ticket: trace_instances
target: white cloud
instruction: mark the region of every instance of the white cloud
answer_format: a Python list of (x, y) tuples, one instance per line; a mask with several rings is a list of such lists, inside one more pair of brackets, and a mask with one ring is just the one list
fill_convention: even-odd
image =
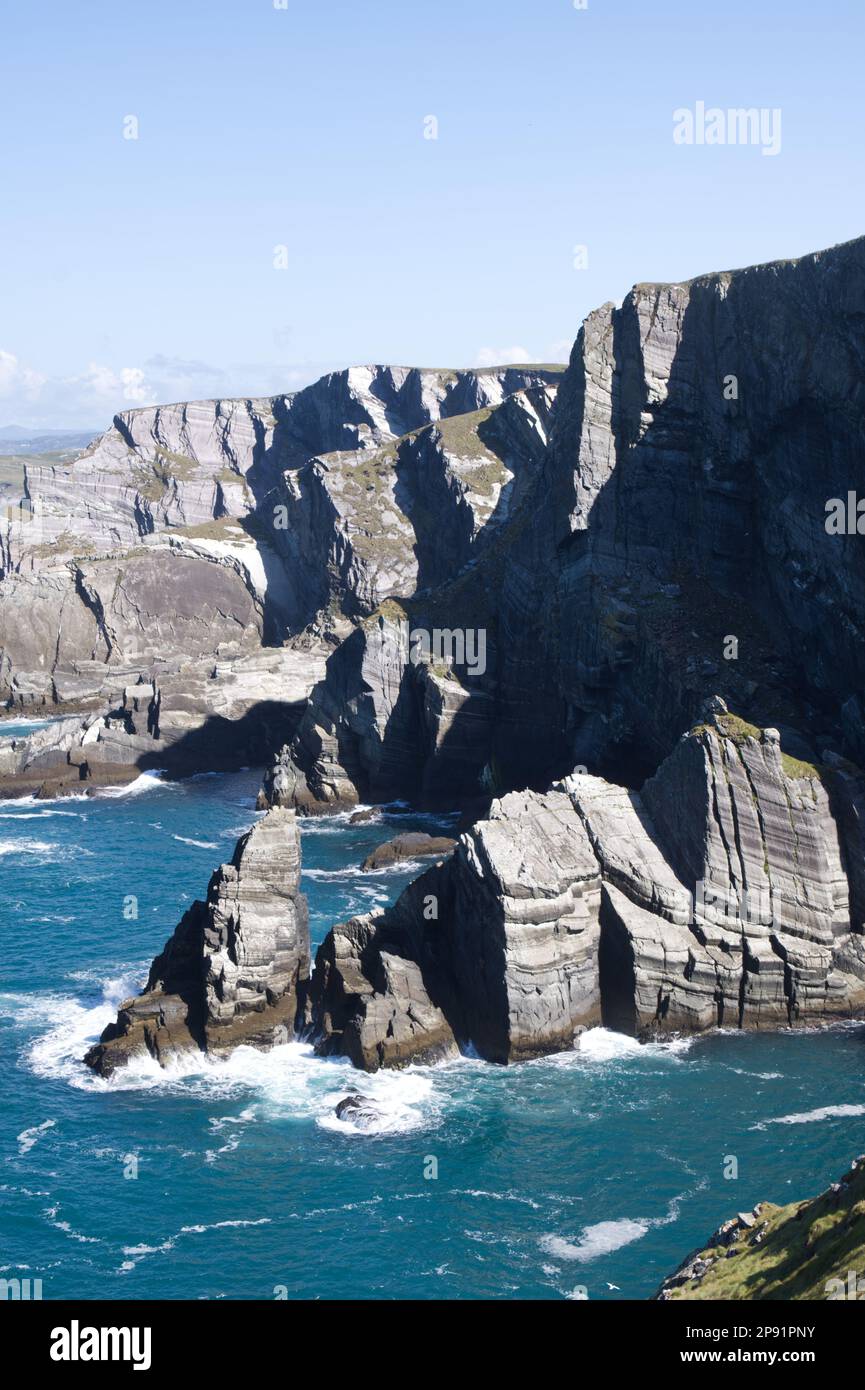
[(290, 392), (312, 381), (335, 366), (331, 363), (302, 366), (282, 366), (275, 364), (241, 364), (222, 369), (203, 362), (158, 355), (139, 365), (115, 367), (91, 361), (85, 369), (71, 375), (50, 377), (21, 364), (13, 354), (0, 350), (0, 425), (15, 424), (34, 429), (105, 428), (116, 413), (142, 406), (187, 400), (249, 395), (266, 396)]
[(568, 362), (574, 345), (574, 339), (561, 339), (551, 344), (545, 357), (544, 360), (552, 363), (561, 362)]
[(40, 374), (22, 365), (14, 354), (0, 350), (0, 398), (4, 403), (8, 400), (20, 400), (27, 404), (37, 398), (46, 379)]
[(482, 347), (478, 353), (476, 365), (482, 368), (522, 363), (531, 363), (534, 359), (526, 348), (519, 346), (497, 348), (493, 347)]

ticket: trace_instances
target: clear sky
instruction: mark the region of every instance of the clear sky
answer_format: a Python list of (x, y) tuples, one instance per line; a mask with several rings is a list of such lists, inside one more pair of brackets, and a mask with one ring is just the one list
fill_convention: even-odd
[[(3, 0), (0, 38), (0, 425), (105, 426), (115, 411), (158, 400), (289, 391), (334, 367), (372, 361), (466, 367), (495, 360), (563, 360), (587, 311), (643, 280), (679, 280), (707, 271), (809, 252), (865, 233), (864, 0), (587, 0), (441, 0), (237, 0)], [(783, 141), (776, 156), (755, 145), (675, 144), (673, 111), (708, 106), (781, 108)], [(574, 268), (576, 246), (587, 247), (587, 268)], [(138, 121), (138, 139), (124, 139), (130, 115)]]

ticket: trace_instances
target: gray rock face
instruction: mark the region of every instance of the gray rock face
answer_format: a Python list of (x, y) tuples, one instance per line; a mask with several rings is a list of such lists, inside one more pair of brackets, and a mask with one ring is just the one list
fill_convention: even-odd
[(145, 994), (127, 1004), (87, 1060), (105, 1074), (142, 1048), (160, 1059), (185, 1046), (223, 1052), (241, 1042), (265, 1043), (289, 1035), (296, 1021), (315, 1037), (320, 1053), (343, 1055), (365, 1070), (447, 1059), (468, 1043), (490, 1062), (513, 1062), (569, 1047), (581, 1030), (599, 1023), (640, 1036), (697, 1031), (718, 1025), (754, 1028), (816, 1023), (865, 1015), (865, 936), (852, 904), (846, 869), (861, 829), (849, 806), (829, 796), (816, 770), (783, 758), (774, 729), (756, 730), (725, 712), (685, 736), (640, 794), (579, 771), (547, 793), (517, 792), (493, 801), (489, 815), (461, 835), (453, 854), (420, 876), (391, 907), (334, 927), (319, 948), (307, 998), (297, 1011), (308, 955), (296, 887), (299, 858), (294, 812), (276, 807), (239, 845), (233, 863), (215, 874), (206, 903), (194, 905), (153, 967)]
[(446, 583), (482, 552), (523, 500), (540, 471), (555, 392), (554, 386), (540, 386), (506, 397), (500, 404), (462, 415), (446, 417), (372, 451), (368, 448), (321, 455), (296, 471), (286, 471), (272, 499), (285, 508), (285, 525), (274, 534), (290, 570), (297, 580), (301, 596), (294, 623), (300, 625), (331, 601), (353, 618), (370, 615), (388, 596), (405, 596)]
[[(452, 857), (411, 884), (393, 908), (333, 929), (320, 950), (313, 981), (311, 1022), (325, 1049), (341, 1051), (360, 1066), (399, 1065), (404, 1059), (388, 1039), (401, 1009), (411, 1020), (411, 1054), (423, 1056), (423, 1032), (435, 1052), (444, 1018), (461, 1044), (470, 1043), (489, 1061), (510, 1062), (569, 1047), (582, 1028), (598, 1023), (641, 1037), (722, 1026), (752, 1028), (812, 1024), (865, 1015), (865, 937), (851, 902), (846, 870), (858, 843), (859, 824), (835, 806), (817, 771), (782, 757), (775, 730), (754, 730), (728, 714), (686, 735), (640, 794), (580, 772), (547, 793), (513, 793), (493, 803), (489, 816), (461, 836)], [(395, 956), (401, 961), (399, 975), (384, 968)]]
[(241, 1044), (264, 1048), (292, 1038), (309, 971), (308, 913), (304, 896), (300, 892), (300, 838), (292, 811), (273, 810), (239, 841), (232, 860), (213, 875), (205, 902), (197, 902), (188, 910), (161, 954), (154, 960), (144, 993), (122, 1005), (116, 1022), (108, 1027), (84, 1060), (105, 1077), (137, 1056), (151, 1056), (163, 1065), (190, 1049), (222, 1056)]
[(571, 779), (571, 796), (592, 837), (605, 874), (601, 973), (607, 1019), (631, 1032), (689, 1030), (715, 1025), (761, 1027), (857, 1016), (865, 1006), (865, 938), (851, 913), (848, 881), (843, 866), (846, 833), (816, 770), (790, 763), (788, 776), (774, 730), (755, 730), (723, 714), (714, 724), (686, 736), (640, 793), (618, 798), (617, 815), (609, 817), (610, 798), (584, 777)]
[(353, 806), (358, 801), (384, 802), (401, 798), (446, 809), (486, 791), (495, 706), (482, 677), (474, 675), (464, 666), (458, 671), (413, 655), (412, 633), (420, 629), (434, 633), (439, 624), (420, 615), (415, 624), (407, 606), (389, 600), (353, 631), (328, 660), (325, 677), (315, 689), (293, 740), (280, 751), (264, 780), (261, 805), (290, 805), (312, 814)]
[(310, 990), (310, 1019), (320, 1055), (345, 1055), (358, 1068), (372, 1072), (387, 1067), (432, 1063), (457, 1056), (459, 1051), (453, 1031), (443, 1010), (434, 999), (436, 987), (409, 953), (412, 948), (400, 929), (394, 929), (387, 913), (377, 912), (334, 927), (317, 952)]
[[(260, 702), (285, 705), (268, 748), (252, 759), (271, 757), (297, 725), (296, 702), (307, 700), (324, 673), (323, 660), (390, 592), (409, 593), (471, 564), (489, 537), (499, 533), (540, 469), (559, 370), (508, 367), (486, 372), (442, 372), (376, 367), (339, 372), (292, 396), (256, 400), (199, 402), (129, 411), (69, 465), (28, 465), (25, 503), (0, 519), (0, 702), (15, 707), (67, 707), (109, 717), (120, 690), (137, 681), (160, 681), (163, 731), (171, 746), (190, 733), (195, 701), (199, 717), (183, 756), (194, 770), (193, 749), (215, 745), (207, 726), (222, 719), (226, 693), (215, 685), (235, 665), (266, 671), (262, 652), (292, 650), (283, 693), (265, 675)], [(228, 737), (221, 726), (221, 743), (238, 742), (238, 758), (251, 760), (244, 729)], [(255, 705), (236, 688), (231, 698), (242, 721)]]
[[(865, 303), (865, 239), (797, 260), (699, 278), (685, 285), (636, 285), (619, 310), (608, 304), (589, 317), (580, 333), (558, 401), (547, 479), (549, 532), (539, 527), (546, 550), (553, 534), (561, 561), (546, 627), (559, 641), (557, 686), (567, 703), (566, 716), (598, 756), (601, 742), (648, 746), (650, 767), (696, 719), (704, 694), (717, 692), (760, 725), (782, 722), (812, 731), (828, 701), (835, 734), (845, 707), (850, 755), (859, 757), (858, 713), (849, 703), (862, 688), (864, 576), (855, 538), (826, 534), (826, 501), (862, 486), (862, 308)], [(724, 639), (729, 633), (739, 638), (738, 659), (724, 660)]]
[(334, 928), (318, 952), (311, 990), (311, 1022), (324, 1052), (339, 1051), (365, 1070), (429, 1058), (456, 1051), (455, 1037), (473, 1044), (486, 1059), (503, 1063), (569, 1047), (577, 1030), (600, 1021), (598, 978), (600, 874), (587, 837), (563, 792), (543, 795), (514, 794), (493, 805), (490, 818), (462, 836), (452, 858), (430, 870), (407, 889), (393, 908)]
[[(487, 769), (494, 792), (525, 784), (540, 790), (578, 763), (635, 786), (652, 773), (715, 692), (759, 727), (780, 725), (785, 749), (790, 731), (829, 743), (855, 761), (865, 760), (863, 684), (865, 583), (858, 536), (826, 533), (826, 501), (865, 493), (861, 447), (865, 410), (861, 381), (865, 292), (865, 239), (799, 260), (699, 278), (686, 284), (635, 286), (619, 309), (609, 304), (587, 317), (557, 395), (546, 452), (534, 483), (457, 582), (411, 597), (411, 620), (418, 625), (487, 630), (487, 667), (464, 700), (448, 709), (448, 736), (436, 741), (434, 725), (420, 717), (388, 774), (401, 773), (393, 795), (433, 794), (447, 783), (468, 795), (467, 781)], [(352, 757), (337, 758), (349, 781), (375, 784), (377, 748), (392, 736), (378, 715)], [(478, 749), (479, 761), (460, 774), (448, 757), (455, 746)], [(310, 772), (310, 750), (300, 745), (287, 754), (301, 777)], [(334, 669), (319, 704), (339, 706), (340, 672)], [(352, 713), (343, 711), (344, 742), (351, 743)]]
[(515, 392), (556, 382), (560, 372), (541, 368), (503, 368), (486, 371), (444, 372), (373, 366), (333, 373), (295, 394), (266, 398), (202, 401), (141, 408), (116, 415), (113, 425), (69, 465), (28, 465), (26, 510), (2, 525), (4, 568), (39, 567), (48, 559), (82, 552), (74, 546), (75, 538), (85, 539), (92, 553), (111, 553), (135, 545), (145, 536), (166, 529), (196, 527), (221, 518), (246, 516), (281, 479), (285, 471), (299, 468), (311, 458), (336, 451), (371, 451), (435, 421), (497, 406)]

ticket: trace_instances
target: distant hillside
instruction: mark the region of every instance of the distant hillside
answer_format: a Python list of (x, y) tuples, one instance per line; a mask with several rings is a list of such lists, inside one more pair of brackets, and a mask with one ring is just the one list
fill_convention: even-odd
[(14, 425), (0, 428), (0, 452), (12, 456), (42, 454), (59, 451), (66, 452), (77, 452), (87, 446), (101, 431), (97, 429), (89, 430), (77, 430), (31, 431)]
[(782, 1206), (763, 1203), (725, 1223), (711, 1238), (705, 1249), (690, 1256), (675, 1274), (665, 1281), (657, 1296), (661, 1300), (822, 1300), (852, 1296), (865, 1302), (865, 1154), (854, 1161), (850, 1170), (819, 1197)]

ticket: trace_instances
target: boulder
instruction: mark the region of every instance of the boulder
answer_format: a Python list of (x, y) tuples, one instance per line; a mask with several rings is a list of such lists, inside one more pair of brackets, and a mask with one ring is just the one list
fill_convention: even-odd
[(364, 1130), (376, 1127), (381, 1122), (382, 1113), (372, 1099), (357, 1093), (353, 1093), (341, 1100), (337, 1105), (334, 1112), (337, 1118), (352, 1125), (355, 1129)]
[(440, 836), (431, 836), (422, 832), (410, 832), (401, 834), (386, 842), (366, 856), (361, 866), (363, 872), (391, 867), (404, 861), (433, 856), (442, 857), (452, 853), (457, 841), (448, 837)]

